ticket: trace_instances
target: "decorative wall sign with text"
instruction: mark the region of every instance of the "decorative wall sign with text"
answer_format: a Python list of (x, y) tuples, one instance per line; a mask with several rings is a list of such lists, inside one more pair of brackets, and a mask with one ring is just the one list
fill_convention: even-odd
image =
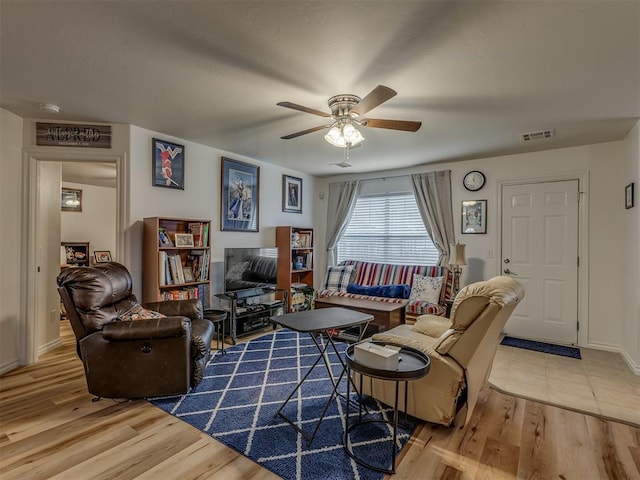
[(41, 146), (85, 147), (96, 148), (111, 148), (111, 126), (107, 125), (94, 125), (66, 124), (48, 123), (36, 122), (36, 145)]

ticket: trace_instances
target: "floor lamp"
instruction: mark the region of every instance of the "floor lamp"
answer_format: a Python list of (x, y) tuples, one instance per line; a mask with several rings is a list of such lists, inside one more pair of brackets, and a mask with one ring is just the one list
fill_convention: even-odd
[(450, 244), (450, 257), (449, 264), (453, 267), (452, 270), (454, 275), (453, 290), (453, 294), (455, 298), (459, 290), (459, 282), (460, 276), (462, 272), (462, 266), (466, 264), (465, 249), (466, 245), (457, 243), (455, 244)]

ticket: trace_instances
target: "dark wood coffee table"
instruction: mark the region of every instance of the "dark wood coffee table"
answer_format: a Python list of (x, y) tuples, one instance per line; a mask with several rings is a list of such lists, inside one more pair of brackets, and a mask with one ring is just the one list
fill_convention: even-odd
[(378, 332), (390, 329), (405, 322), (405, 307), (407, 302), (397, 303), (347, 297), (335, 296), (330, 297), (323, 297), (315, 299), (315, 308), (319, 309), (333, 307), (341, 307), (372, 315), (373, 317), (371, 324), (376, 326)]

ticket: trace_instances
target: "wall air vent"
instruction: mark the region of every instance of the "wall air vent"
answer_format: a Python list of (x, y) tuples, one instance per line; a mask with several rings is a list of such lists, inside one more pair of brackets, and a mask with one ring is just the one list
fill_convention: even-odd
[(552, 138), (554, 135), (554, 129), (548, 129), (550, 130), (545, 130), (533, 132), (525, 133), (520, 135), (521, 141), (526, 142), (537, 140), (544, 140)]

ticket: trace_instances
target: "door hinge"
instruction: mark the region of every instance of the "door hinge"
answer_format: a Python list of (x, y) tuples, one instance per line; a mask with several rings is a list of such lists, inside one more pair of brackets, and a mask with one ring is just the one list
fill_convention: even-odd
[(580, 264), (580, 258), (578, 255), (577, 260), (577, 265), (579, 268)]
[(577, 330), (579, 333), (580, 329), (580, 323), (581, 322), (577, 321)]

